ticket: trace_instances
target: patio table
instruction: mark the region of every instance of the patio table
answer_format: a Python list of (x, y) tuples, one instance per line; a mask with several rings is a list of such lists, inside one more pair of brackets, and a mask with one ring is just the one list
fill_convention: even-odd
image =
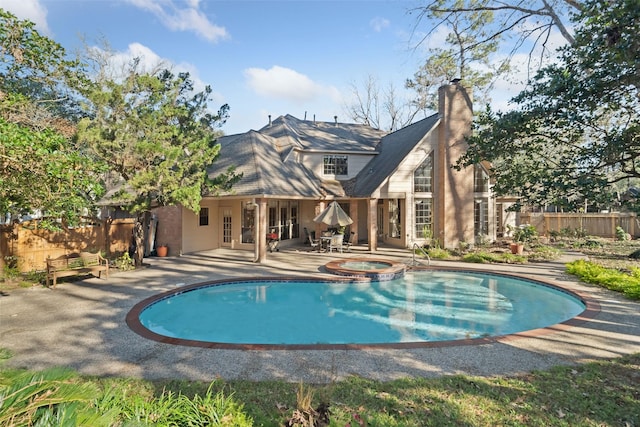
[(327, 249), (328, 246), (332, 238), (332, 236), (321, 236), (320, 239), (319, 251), (321, 251), (323, 249)]

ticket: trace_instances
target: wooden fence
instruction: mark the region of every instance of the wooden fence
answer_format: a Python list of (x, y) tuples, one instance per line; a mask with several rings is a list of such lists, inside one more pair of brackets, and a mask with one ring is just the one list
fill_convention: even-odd
[(549, 236), (554, 232), (561, 233), (569, 233), (577, 230), (581, 230), (588, 235), (610, 238), (616, 237), (616, 228), (620, 227), (634, 238), (640, 237), (640, 227), (635, 213), (520, 213), (520, 224), (530, 224), (535, 226), (539, 235), (544, 235)]
[(0, 267), (17, 262), (17, 267), (21, 272), (38, 271), (46, 269), (46, 261), (48, 257), (55, 258), (59, 256), (82, 251), (101, 252), (108, 257), (117, 257), (129, 249), (135, 219), (118, 219), (116, 220), (97, 221), (85, 226), (58, 231), (49, 231), (37, 227), (37, 222), (30, 222), (10, 225), (0, 226)]

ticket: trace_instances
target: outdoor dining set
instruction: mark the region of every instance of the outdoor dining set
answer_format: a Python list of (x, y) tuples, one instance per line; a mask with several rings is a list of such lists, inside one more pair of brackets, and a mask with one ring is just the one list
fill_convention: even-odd
[(313, 249), (317, 249), (320, 252), (324, 251), (330, 253), (335, 250), (341, 252), (345, 249), (350, 251), (350, 247), (354, 242), (355, 233), (351, 232), (349, 237), (346, 239), (343, 231), (346, 226), (352, 224), (353, 220), (344, 211), (337, 202), (333, 201), (319, 215), (314, 218), (314, 222), (319, 223), (323, 223), (329, 226), (328, 231), (323, 231), (317, 238), (314, 231), (310, 233), (305, 227), (305, 232), (308, 242)]

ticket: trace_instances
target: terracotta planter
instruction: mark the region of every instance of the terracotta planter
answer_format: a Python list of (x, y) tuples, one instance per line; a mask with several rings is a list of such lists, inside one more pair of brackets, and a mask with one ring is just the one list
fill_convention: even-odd
[(169, 250), (168, 246), (158, 246), (156, 249), (157, 256), (162, 257), (166, 257), (168, 254), (168, 250)]
[(523, 254), (524, 246), (522, 243), (512, 243), (511, 242), (510, 247), (512, 254), (522, 255)]

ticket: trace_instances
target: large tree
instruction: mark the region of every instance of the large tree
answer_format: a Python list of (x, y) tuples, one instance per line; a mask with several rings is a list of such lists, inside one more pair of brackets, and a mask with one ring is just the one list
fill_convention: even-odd
[(640, 11), (636, 0), (587, 0), (582, 5), (582, 12), (575, 17), (576, 30), (574, 43), (561, 49), (559, 62), (538, 72), (528, 88), (513, 99), (517, 107), (514, 111), (496, 113), (489, 110), (479, 118), (475, 134), (469, 140), (469, 150), (458, 165), (470, 165), (485, 159), (492, 162), (496, 194), (520, 196), (523, 203), (539, 205), (549, 203), (576, 210), (587, 200), (605, 206), (614, 202), (616, 183), (640, 177), (640, 93), (638, 87), (640, 79), (640, 42), (637, 36), (640, 32)]
[(17, 19), (14, 15), (0, 9), (0, 213), (9, 214), (13, 217), (40, 212), (48, 218), (41, 222), (43, 226), (56, 226), (61, 218), (63, 223), (77, 223), (84, 212), (90, 211), (102, 191), (96, 172), (97, 165), (72, 141), (78, 109), (77, 95), (73, 88), (85, 78), (79, 61), (68, 59), (65, 50), (56, 42), (39, 34), (35, 29), (32, 22)]
[(424, 40), (442, 25), (447, 25), (450, 20), (479, 13), (491, 13), (493, 18), (490, 26), (486, 28), (485, 37), (476, 41), (481, 44), (492, 41), (503, 42), (509, 45), (512, 55), (524, 46), (532, 54), (538, 47), (541, 55), (550, 50), (548, 43), (555, 28), (570, 45), (575, 41), (567, 22), (573, 13), (579, 13), (583, 8), (584, 0), (428, 0), (425, 5), (414, 9), (418, 12), (416, 27), (420, 28), (424, 23), (431, 29), (425, 32)]
[[(425, 50), (427, 58), (422, 66), (414, 73), (413, 77), (405, 80), (404, 89), (408, 89), (406, 98), (402, 98), (397, 90), (390, 84), (386, 90), (381, 90), (376, 80), (370, 76), (359, 88), (356, 84), (352, 85), (353, 97), (346, 109), (351, 119), (359, 123), (368, 124), (379, 129), (385, 128), (393, 131), (412, 123), (417, 116), (425, 117), (437, 110), (439, 87), (457, 78), (462, 79), (466, 87), (472, 88), (477, 106), (489, 101), (489, 93), (496, 78), (509, 69), (508, 61), (503, 58), (497, 58), (496, 54), (499, 44), (499, 38), (491, 38), (489, 30), (493, 21), (493, 11), (480, 9), (490, 0), (454, 0), (455, 6), (461, 7), (466, 3), (479, 9), (463, 14), (454, 14), (436, 11), (431, 12), (432, 18), (442, 20), (438, 23), (447, 29), (446, 37)], [(425, 40), (419, 40), (419, 45)]]
[(227, 117), (228, 105), (222, 106), (217, 113), (212, 113), (206, 108), (212, 91), (210, 86), (199, 92), (194, 91), (192, 80), (187, 73), (174, 74), (165, 69), (150, 73), (141, 70), (138, 61), (134, 61), (122, 79), (117, 80), (110, 77), (108, 73), (99, 73), (94, 84), (86, 90), (85, 95), (89, 103), (89, 117), (80, 121), (78, 132), (78, 139), (88, 145), (95, 156), (105, 162), (116, 179), (118, 189), (111, 194), (111, 200), (137, 215), (135, 232), (136, 253), (134, 259), (137, 265), (141, 265), (144, 253), (143, 242), (145, 225), (150, 211), (156, 206), (179, 204), (195, 212), (199, 211), (202, 194), (230, 184), (232, 174), (223, 174), (214, 181), (208, 178), (206, 168), (214, 162), (219, 153), (219, 146), (216, 142), (219, 127)]
[(351, 86), (352, 98), (350, 102), (346, 103), (344, 108), (350, 119), (358, 123), (365, 124), (377, 129), (386, 129), (390, 131), (395, 131), (411, 123), (420, 110), (412, 107), (410, 103), (403, 100), (398, 90), (394, 85), (390, 83), (383, 89), (380, 88), (378, 81), (374, 76), (370, 75), (362, 81), (361, 86), (354, 82)]
[(484, 9), (489, 0), (454, 0), (452, 6), (462, 8), (464, 4), (471, 9), (465, 14), (455, 14), (431, 9), (431, 17), (439, 22), (448, 32), (442, 44), (428, 49), (428, 57), (412, 79), (407, 79), (406, 86), (415, 91), (416, 95), (413, 101), (414, 108), (421, 110), (437, 110), (437, 96), (439, 87), (457, 78), (461, 79), (464, 85), (473, 90), (475, 104), (482, 105), (489, 101), (489, 92), (495, 79), (509, 69), (507, 60), (496, 58), (500, 37), (490, 38), (490, 30), (494, 21), (494, 12)]

